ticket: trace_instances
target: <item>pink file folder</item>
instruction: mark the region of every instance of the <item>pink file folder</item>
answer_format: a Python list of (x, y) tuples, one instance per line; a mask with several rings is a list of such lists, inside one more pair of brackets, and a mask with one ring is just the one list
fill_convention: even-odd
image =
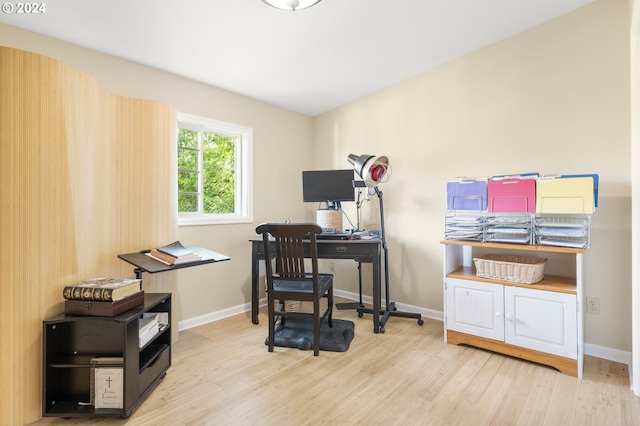
[(488, 181), (488, 212), (523, 212), (534, 213), (536, 208), (536, 181), (532, 178), (505, 178), (501, 179)]

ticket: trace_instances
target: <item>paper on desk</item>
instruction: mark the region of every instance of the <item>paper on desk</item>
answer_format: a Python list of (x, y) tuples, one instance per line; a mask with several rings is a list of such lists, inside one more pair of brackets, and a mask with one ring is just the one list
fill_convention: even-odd
[(553, 237), (587, 237), (587, 230), (580, 228), (538, 228), (537, 233), (539, 235)]
[(447, 232), (446, 234), (446, 238), (449, 239), (465, 239), (480, 240), (482, 239), (482, 235), (481, 233), (473, 232), (455, 231), (453, 232)]
[(494, 242), (517, 243), (529, 243), (530, 239), (529, 236), (515, 236), (500, 234), (488, 236), (488, 240)]
[(571, 222), (561, 222), (549, 220), (542, 218), (536, 220), (536, 225), (540, 227), (545, 227), (549, 228), (553, 227), (570, 228), (585, 228), (588, 226), (588, 222), (586, 219), (580, 220), (575, 220)]
[(528, 234), (531, 232), (530, 229), (526, 228), (513, 227), (501, 226), (495, 226), (488, 229), (492, 232), (499, 233), (520, 234)]
[(460, 215), (456, 216), (447, 217), (445, 222), (452, 223), (477, 223), (481, 222), (483, 218), (482, 216), (472, 215)]
[(538, 237), (538, 244), (549, 245), (566, 247), (577, 248), (585, 248), (587, 245), (587, 240), (568, 240), (560, 239), (549, 237)]
[(446, 228), (447, 231), (454, 231), (475, 232), (481, 232), (482, 230), (482, 226), (473, 225), (471, 226), (467, 226), (460, 224), (458, 225), (448, 225)]
[(529, 224), (529, 220), (525, 218), (517, 217), (491, 217), (487, 219), (487, 224), (500, 224), (521, 225), (525, 225)]

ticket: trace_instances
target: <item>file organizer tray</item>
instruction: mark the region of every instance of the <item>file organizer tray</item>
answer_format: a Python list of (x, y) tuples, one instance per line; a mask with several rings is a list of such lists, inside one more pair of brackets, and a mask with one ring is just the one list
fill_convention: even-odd
[(536, 209), (537, 213), (554, 214), (592, 214), (597, 203), (597, 175), (574, 175), (576, 176), (543, 177), (538, 180), (537, 188)]
[(499, 214), (487, 217), (487, 221), (485, 233), (485, 242), (500, 242), (516, 244), (533, 244), (533, 222), (531, 214)]
[(532, 178), (505, 178), (501, 179), (491, 180), (488, 183), (488, 212), (523, 212), (534, 213), (536, 206), (536, 180)]
[(543, 236), (539, 236), (535, 238), (538, 245), (543, 245), (563, 247), (574, 248), (589, 248), (590, 243), (588, 238), (573, 237), (563, 237)]
[(487, 180), (460, 180), (447, 183), (447, 210), (479, 210), (483, 211), (487, 209)]
[(459, 240), (478, 241), (482, 242), (484, 239), (484, 233), (485, 219), (482, 214), (462, 214), (458, 215), (454, 214), (448, 214), (445, 218), (445, 239)]
[(535, 221), (535, 243), (542, 245), (547, 245), (576, 248), (588, 248), (590, 245), (590, 236), (591, 226), (590, 217), (564, 216), (545, 216), (537, 217)]

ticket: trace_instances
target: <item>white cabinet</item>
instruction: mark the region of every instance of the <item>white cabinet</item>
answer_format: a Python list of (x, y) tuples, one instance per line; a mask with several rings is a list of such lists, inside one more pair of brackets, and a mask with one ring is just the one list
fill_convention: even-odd
[[(485, 243), (477, 243), (444, 241), (444, 277), (445, 341), (454, 344), (466, 344), (552, 366), (567, 374), (581, 377), (583, 363), (582, 292), (582, 249)], [(477, 277), (472, 266), (473, 249), (477, 250), (497, 250), (536, 251), (532, 255), (544, 257), (545, 253), (559, 253), (563, 256), (575, 256), (575, 273), (565, 277), (545, 275), (543, 280), (535, 284), (518, 284)]]
[(505, 342), (522, 347), (573, 359), (577, 359), (577, 309), (576, 296), (563, 293), (506, 286), (505, 293), (504, 316), (505, 320)]
[(504, 341), (505, 330), (504, 318), (504, 287), (500, 285), (494, 285), (473, 281), (449, 278), (445, 282), (445, 289), (447, 329), (495, 340)]
[(447, 329), (499, 341), (518, 346), (574, 359), (577, 357), (576, 310), (576, 296), (568, 294), (488, 283), (449, 278), (446, 282), (447, 320)]

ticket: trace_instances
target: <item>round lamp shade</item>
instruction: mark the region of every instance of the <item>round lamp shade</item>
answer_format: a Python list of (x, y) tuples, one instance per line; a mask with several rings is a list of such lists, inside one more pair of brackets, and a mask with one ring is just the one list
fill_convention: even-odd
[(389, 162), (386, 156), (361, 155), (357, 156), (351, 153), (348, 157), (348, 161), (353, 164), (356, 172), (364, 181), (367, 187), (374, 187), (381, 183), (383, 179), (387, 174), (389, 167)]
[(261, 0), (265, 3), (271, 6), (282, 10), (293, 11), (305, 9), (314, 5), (320, 2), (322, 0)]

